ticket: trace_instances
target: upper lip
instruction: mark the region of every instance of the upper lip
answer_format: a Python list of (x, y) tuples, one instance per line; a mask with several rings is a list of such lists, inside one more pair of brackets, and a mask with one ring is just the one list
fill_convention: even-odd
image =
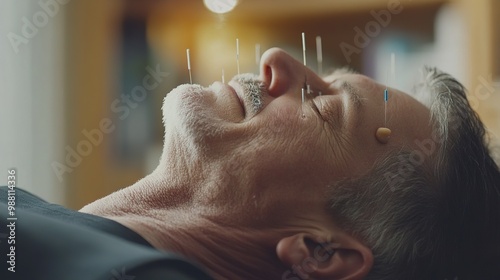
[(244, 111), (245, 116), (246, 115), (247, 109), (245, 105), (246, 105), (244, 97), (241, 95), (246, 93), (243, 92), (243, 88), (237, 81), (233, 81), (233, 80), (228, 83), (229, 88), (233, 91), (238, 99), (239, 102)]

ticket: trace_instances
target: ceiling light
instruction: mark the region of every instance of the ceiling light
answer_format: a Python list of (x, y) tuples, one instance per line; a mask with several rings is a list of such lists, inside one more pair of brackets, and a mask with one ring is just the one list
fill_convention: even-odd
[(238, 2), (238, 0), (203, 0), (204, 3), (207, 8), (211, 11), (215, 13), (222, 14), (226, 13), (234, 9)]

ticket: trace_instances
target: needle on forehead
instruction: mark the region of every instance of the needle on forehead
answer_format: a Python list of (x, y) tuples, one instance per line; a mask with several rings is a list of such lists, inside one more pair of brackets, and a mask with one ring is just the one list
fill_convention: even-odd
[(222, 82), (224, 85), (225, 81), (224, 68), (222, 68)]
[(384, 91), (384, 126), (387, 127), (387, 108), (388, 94), (388, 90), (387, 87)]
[(190, 56), (190, 50), (188, 49), (186, 50), (187, 58), (188, 72), (189, 74), (190, 84), (192, 84), (192, 76), (191, 71)]
[(390, 67), (388, 70), (387, 76), (386, 79), (386, 87), (384, 91), (384, 126), (387, 127), (387, 105), (389, 96), (388, 93), (389, 72), (390, 69), (390, 71), (392, 79), (391, 82), (394, 82), (395, 78), (395, 54), (393, 53), (391, 53), (390, 62)]
[(321, 36), (317, 36), (316, 39), (317, 60), (318, 64), (318, 73), (321, 77), (322, 76), (323, 68), (322, 46), (322, 43)]
[(240, 74), (239, 56), (239, 40), (237, 37), (236, 42), (236, 52), (237, 68), (237, 73)]

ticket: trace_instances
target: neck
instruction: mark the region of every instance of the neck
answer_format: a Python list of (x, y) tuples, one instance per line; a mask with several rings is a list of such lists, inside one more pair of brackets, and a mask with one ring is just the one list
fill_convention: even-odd
[(202, 182), (192, 185), (186, 185), (178, 178), (169, 180), (164, 176), (157, 176), (153, 173), (135, 184), (112, 194), (84, 207), (81, 211), (104, 217), (118, 222), (138, 233), (156, 248), (162, 250), (177, 253), (203, 265), (215, 279), (263, 279), (278, 278), (286, 269), (277, 258), (275, 252), (275, 245), (279, 235), (278, 231), (265, 233), (248, 227), (237, 225), (232, 221), (221, 219), (216, 215), (221, 211), (210, 209), (198, 202), (196, 189)]

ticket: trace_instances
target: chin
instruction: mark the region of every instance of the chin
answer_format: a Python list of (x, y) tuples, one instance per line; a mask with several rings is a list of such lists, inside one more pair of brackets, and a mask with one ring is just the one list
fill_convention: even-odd
[(195, 145), (191, 148), (201, 148), (205, 149), (210, 139), (221, 141), (221, 139), (228, 129), (228, 123), (220, 118), (214, 108), (213, 99), (213, 95), (208, 92), (206, 88), (198, 85), (185, 84), (177, 87), (165, 96), (162, 108), (165, 131), (165, 138), (175, 135), (182, 138), (178, 140), (185, 142), (187, 141)]

